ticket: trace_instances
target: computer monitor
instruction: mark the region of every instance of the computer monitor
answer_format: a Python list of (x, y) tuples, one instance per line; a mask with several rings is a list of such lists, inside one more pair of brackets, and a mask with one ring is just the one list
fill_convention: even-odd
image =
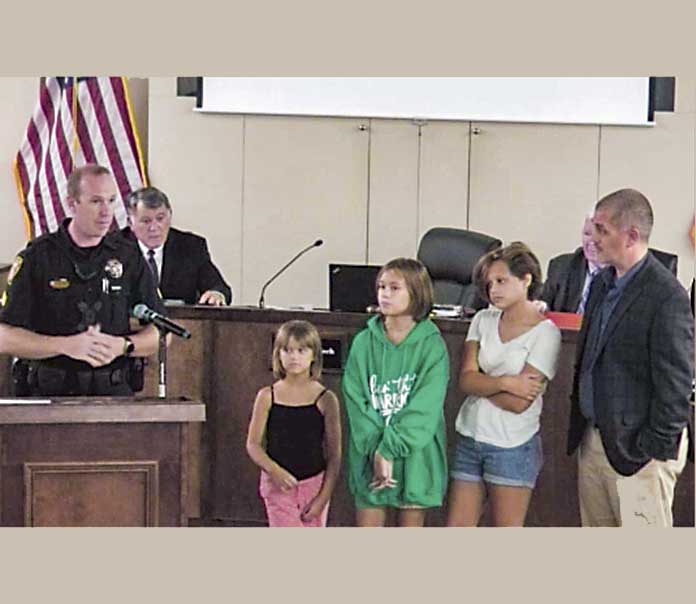
[(381, 266), (344, 264), (329, 264), (329, 303), (331, 311), (354, 312), (365, 313), (368, 306), (377, 304), (375, 282)]

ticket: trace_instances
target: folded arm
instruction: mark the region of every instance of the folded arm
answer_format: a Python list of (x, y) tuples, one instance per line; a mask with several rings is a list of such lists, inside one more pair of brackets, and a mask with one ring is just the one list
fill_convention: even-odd
[(480, 345), (478, 341), (465, 341), (459, 379), (459, 386), (463, 393), (487, 398), (496, 405), (506, 410), (516, 413), (522, 413), (527, 409), (544, 389), (546, 382), (545, 376), (538, 370), (529, 364), (525, 364), (519, 375), (491, 376), (481, 372), (477, 359)]

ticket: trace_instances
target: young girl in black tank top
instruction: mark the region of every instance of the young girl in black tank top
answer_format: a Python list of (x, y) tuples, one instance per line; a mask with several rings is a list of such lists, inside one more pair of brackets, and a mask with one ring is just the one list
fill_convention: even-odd
[(341, 457), (341, 438), (340, 413), (336, 396), (319, 382), (322, 366), (321, 340), (315, 327), (307, 321), (291, 321), (282, 325), (276, 335), (273, 351), (273, 371), (277, 381), (269, 387), (262, 388), (257, 394), (247, 436), (247, 451), (252, 460), (261, 468), (260, 493), (265, 505), (269, 526), (326, 526), (330, 497), (336, 483)]

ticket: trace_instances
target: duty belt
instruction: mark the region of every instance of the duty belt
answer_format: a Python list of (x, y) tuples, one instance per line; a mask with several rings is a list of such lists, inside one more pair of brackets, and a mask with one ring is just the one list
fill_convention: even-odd
[(114, 388), (128, 382), (128, 373), (125, 367), (78, 370), (64, 369), (39, 362), (32, 361), (29, 368), (28, 383), (30, 389), (41, 394), (60, 396), (65, 395), (72, 395), (83, 396), (95, 393), (107, 393)]

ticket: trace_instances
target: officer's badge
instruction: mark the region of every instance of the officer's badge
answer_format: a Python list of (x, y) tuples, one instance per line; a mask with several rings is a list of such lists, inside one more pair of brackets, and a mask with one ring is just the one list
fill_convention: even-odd
[(9, 272), (7, 281), (7, 285), (10, 285), (14, 279), (20, 271), (23, 263), (23, 259), (21, 256), (17, 256), (14, 261), (12, 266)]
[(54, 289), (67, 289), (71, 285), (70, 281), (66, 278), (58, 278), (60, 279), (51, 280), (49, 283), (50, 287)]
[(113, 279), (118, 279), (122, 277), (123, 273), (123, 265), (117, 258), (113, 258), (108, 260), (104, 268), (105, 272)]

